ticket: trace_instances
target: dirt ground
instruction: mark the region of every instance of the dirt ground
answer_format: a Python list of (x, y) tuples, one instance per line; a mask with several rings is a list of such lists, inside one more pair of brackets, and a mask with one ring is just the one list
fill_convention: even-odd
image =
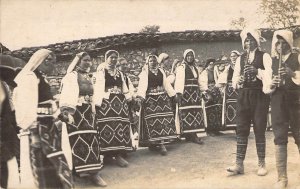
[[(128, 168), (121, 168), (113, 164), (105, 165), (102, 171), (102, 176), (108, 184), (107, 188), (112, 189), (130, 189), (166, 189), (189, 188), (206, 189), (210, 188), (215, 189), (236, 189), (241, 188), (250, 189), (270, 189), (276, 180), (277, 176), (275, 162), (273, 136), (272, 130), (266, 133), (267, 139), (267, 148), (266, 161), (269, 172), (268, 176), (260, 177), (256, 175), (257, 163), (257, 159), (255, 143), (255, 139), (252, 131), (249, 139), (249, 143), (245, 163), (245, 174), (238, 176), (231, 176), (226, 171), (226, 167), (234, 164), (236, 147), (235, 134), (233, 131), (227, 131), (221, 136), (214, 137), (206, 136), (202, 136), (205, 142), (204, 146), (183, 141), (179, 143), (167, 146), (168, 152), (168, 156), (162, 156), (157, 152), (152, 152), (145, 148), (129, 154), (127, 159), (130, 164)], [(300, 186), (300, 176), (298, 171), (300, 167), (299, 160), (299, 154), (292, 138), (290, 137), (288, 147), (288, 166), (289, 188), (294, 188), (298, 183)], [(76, 188), (97, 188), (87, 179), (75, 177)]]

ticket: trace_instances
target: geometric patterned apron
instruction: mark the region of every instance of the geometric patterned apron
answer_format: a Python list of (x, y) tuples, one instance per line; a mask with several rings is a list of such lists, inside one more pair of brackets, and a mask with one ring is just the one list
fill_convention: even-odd
[(143, 115), (141, 117), (142, 121), (140, 127), (139, 142), (139, 146), (149, 146), (149, 144), (164, 144), (169, 143), (177, 138), (175, 122), (174, 113), (172, 106), (171, 101), (169, 97), (165, 92), (161, 94), (155, 94), (147, 95), (142, 107)]
[(74, 124), (67, 124), (67, 128), (72, 152), (72, 156), (73, 164), (74, 168), (77, 173), (92, 173), (97, 172), (101, 169), (103, 165), (100, 158), (99, 143), (97, 136), (97, 131), (94, 125), (94, 116), (92, 110), (91, 104), (82, 103), (82, 105), (76, 107), (76, 111), (74, 115)]
[(96, 106), (96, 122), (98, 135), (98, 139), (100, 143), (100, 149), (101, 153), (111, 152), (115, 152), (120, 150), (133, 151), (131, 137), (131, 128), (129, 118), (129, 110), (127, 102), (123, 94), (117, 94), (111, 93), (109, 99), (104, 99), (100, 107)]
[(236, 122), (237, 116), (236, 118), (237, 109), (237, 105), (238, 91), (233, 89), (232, 84), (232, 82), (229, 82), (226, 87), (225, 92), (225, 125), (226, 129), (231, 128), (236, 128)]
[(204, 132), (205, 130), (205, 126), (204, 111), (201, 104), (201, 93), (198, 84), (198, 80), (199, 79), (195, 78), (190, 79), (186, 78), (185, 80), (185, 84), (184, 89), (180, 103), (178, 105), (179, 118), (180, 122), (181, 134), (186, 133), (193, 133)]

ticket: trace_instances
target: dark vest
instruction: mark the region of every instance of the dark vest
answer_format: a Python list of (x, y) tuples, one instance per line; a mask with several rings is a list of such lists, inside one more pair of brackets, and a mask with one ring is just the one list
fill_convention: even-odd
[(50, 100), (53, 100), (53, 96), (51, 92), (51, 89), (49, 84), (46, 80), (46, 79), (39, 71), (35, 71), (35, 73), (38, 79), (39, 79), (38, 90), (38, 101), (39, 103), (42, 102)]
[[(299, 55), (296, 53), (291, 53), (287, 60), (281, 64), (284, 66), (288, 67), (293, 71), (299, 71), (300, 69), (298, 58)], [(300, 90), (300, 86), (296, 85), (292, 80), (291, 78), (285, 78), (285, 83), (283, 87), (286, 89), (291, 90)], [(272, 66), (273, 74), (276, 75), (278, 74), (279, 63), (279, 59), (275, 57), (273, 58), (272, 59)]]
[(159, 69), (157, 74), (158, 75), (156, 75), (149, 70), (148, 75), (148, 88), (157, 88), (158, 86), (162, 86), (163, 84), (163, 75)]
[(185, 72), (185, 85), (198, 85), (198, 76), (199, 78), (198, 72), (195, 66), (194, 67), (195, 70), (197, 74), (196, 78), (195, 78), (193, 73), (191, 69), (188, 65), (186, 65)]
[[(245, 75), (245, 80), (243, 86), (243, 88), (249, 88), (258, 89), (262, 89), (263, 85), (261, 80), (257, 78), (256, 79), (256, 75), (246, 74)], [(265, 52), (264, 52), (257, 50), (256, 49), (254, 59), (252, 63), (250, 64), (252, 65), (257, 69), (265, 69), (263, 63), (263, 56)], [(240, 64), (241, 71), (241, 75), (244, 75), (244, 71), (245, 61), (247, 54), (245, 53), (241, 55)]]
[(234, 69), (230, 66), (228, 71), (227, 80), (228, 81), (232, 81), (232, 80)]
[(106, 89), (113, 88), (115, 86), (120, 87), (118, 88), (122, 88), (122, 80), (121, 75), (119, 72), (118, 75), (117, 74), (116, 79), (108, 73), (108, 72), (105, 68), (105, 87)]

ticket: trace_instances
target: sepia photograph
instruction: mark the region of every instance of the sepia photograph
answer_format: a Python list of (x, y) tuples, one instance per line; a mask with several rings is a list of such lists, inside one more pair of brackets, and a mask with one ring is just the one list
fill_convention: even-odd
[(300, 0), (76, 0), (0, 0), (0, 173), (1, 189), (64, 189), (83, 188), (132, 189), (300, 189)]

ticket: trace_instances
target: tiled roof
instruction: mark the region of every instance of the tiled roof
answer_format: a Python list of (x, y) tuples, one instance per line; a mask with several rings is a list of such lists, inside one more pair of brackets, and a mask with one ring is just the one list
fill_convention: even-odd
[[(5, 54), (10, 54), (16, 57), (28, 60), (32, 54), (36, 51), (41, 48), (46, 48), (52, 51), (57, 55), (58, 59), (73, 56), (77, 52), (82, 51), (86, 51), (90, 53), (95, 56), (97, 52), (102, 51), (109, 48), (115, 48), (127, 46), (145, 46), (145, 44), (157, 44), (173, 42), (187, 42), (214, 41), (240, 41), (240, 30), (218, 30), (214, 31), (194, 30), (189, 31), (178, 32), (160, 33), (154, 34), (138, 33), (134, 33), (110, 36), (91, 39), (85, 39), (53, 44), (46, 46), (24, 48), (10, 52), (6, 52)], [(271, 39), (275, 29), (261, 29), (262, 37), (267, 39)], [(296, 25), (298, 26), (293, 26), (288, 29), (292, 30), (295, 38), (300, 37), (300, 25)]]

